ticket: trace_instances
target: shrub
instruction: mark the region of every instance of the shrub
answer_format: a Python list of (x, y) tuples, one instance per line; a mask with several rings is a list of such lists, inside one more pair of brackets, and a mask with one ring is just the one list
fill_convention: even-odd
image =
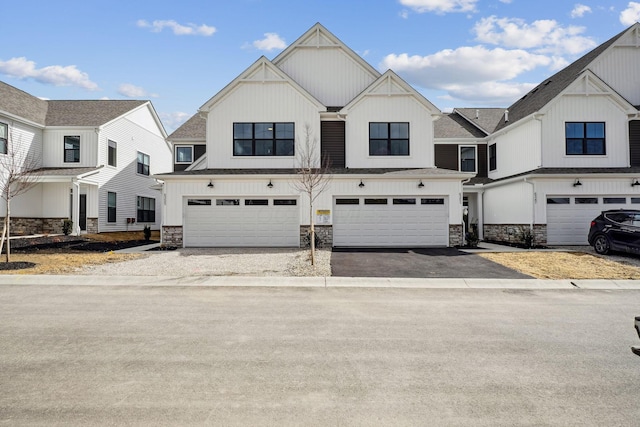
[(149, 241), (151, 237), (151, 230), (149, 226), (145, 226), (143, 230), (144, 239), (145, 241)]
[(65, 219), (64, 221), (63, 219), (62, 228), (63, 234), (68, 236), (69, 235), (71, 234), (73, 227), (73, 221), (70, 219)]
[(520, 238), (521, 242), (525, 248), (533, 248), (534, 246), (534, 236), (533, 232), (530, 228), (526, 227), (521, 227), (521, 229)]

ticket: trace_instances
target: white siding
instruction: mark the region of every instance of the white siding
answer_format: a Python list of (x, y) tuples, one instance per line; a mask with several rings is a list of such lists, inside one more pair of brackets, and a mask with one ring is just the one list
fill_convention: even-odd
[(233, 122), (295, 122), (296, 147), (304, 142), (305, 126), (309, 124), (311, 137), (320, 140), (320, 120), (317, 107), (287, 82), (274, 82), (254, 83), (240, 83), (231, 94), (216, 104), (214, 109), (210, 112), (207, 121), (207, 154), (208, 168), (292, 168), (295, 164), (295, 157), (276, 156), (272, 157), (258, 156), (253, 157), (245, 156), (233, 157)]
[[(97, 160), (98, 144), (96, 130), (83, 128), (66, 128), (62, 129), (56, 128), (54, 129), (45, 129), (44, 133), (43, 166), (48, 167), (95, 167), (98, 165)], [(80, 162), (76, 163), (68, 163), (64, 162), (64, 136), (80, 136)]]
[(326, 106), (344, 106), (373, 82), (376, 79), (341, 48), (334, 47), (324, 48), (299, 48), (282, 63), (278, 64), (280, 68)]
[(497, 187), (485, 189), (483, 203), (485, 212), (484, 219), (484, 224), (531, 224), (533, 216), (533, 186), (522, 181), (518, 181), (513, 183)]
[[(640, 47), (637, 40), (631, 40), (628, 36), (617, 41), (616, 45), (591, 66), (591, 70), (633, 105), (640, 105), (640, 73), (637, 72), (640, 67)], [(631, 44), (626, 46), (620, 45)]]
[[(350, 168), (425, 168), (434, 166), (433, 151), (433, 124), (430, 112), (412, 96), (387, 96), (374, 95), (367, 96), (350, 110), (347, 119), (345, 132), (346, 156), (346, 166)], [(410, 156), (369, 156), (369, 122), (409, 122)]]
[(541, 166), (541, 126), (539, 120), (529, 120), (515, 124), (513, 128), (498, 136), (489, 140), (486, 144), (489, 146), (496, 142), (497, 161), (496, 170), (487, 172), (490, 179), (497, 179), (532, 170)]
[[(626, 113), (610, 97), (601, 95), (593, 96), (565, 95), (552, 105), (542, 119), (543, 125), (543, 167), (625, 167), (629, 166), (628, 147), (628, 121)], [(605, 122), (606, 142), (606, 155), (602, 156), (586, 155), (566, 155), (565, 128), (565, 122)]]

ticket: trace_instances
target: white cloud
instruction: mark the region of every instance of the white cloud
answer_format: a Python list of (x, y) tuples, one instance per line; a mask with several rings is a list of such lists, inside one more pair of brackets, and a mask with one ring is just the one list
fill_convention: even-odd
[(508, 105), (520, 98), (534, 88), (538, 84), (528, 83), (506, 82), (498, 82), (492, 81), (469, 85), (463, 85), (457, 84), (447, 85), (443, 88), (447, 91), (451, 98), (484, 105), (488, 104), (498, 106)]
[(571, 13), (571, 17), (573, 18), (577, 18), (582, 17), (587, 13), (591, 13), (592, 9), (588, 6), (581, 4), (576, 4), (573, 9)]
[(498, 0), (501, 2), (507, 4), (509, 4), (513, 1), (511, 0)]
[(627, 8), (620, 13), (620, 21), (623, 25), (630, 26), (634, 24), (640, 20), (640, 2), (629, 2)]
[(566, 54), (577, 55), (595, 47), (596, 43), (593, 39), (580, 35), (586, 31), (584, 27), (573, 26), (563, 27), (554, 20), (539, 20), (529, 24), (520, 19), (514, 18), (499, 18), (491, 16), (477, 22), (473, 29), (477, 40), (482, 42), (511, 48), (526, 49), (533, 49), (537, 53), (552, 53), (558, 55)]
[(160, 32), (165, 28), (171, 29), (175, 35), (189, 35), (212, 36), (217, 31), (215, 27), (204, 25), (205, 24), (199, 25), (191, 23), (184, 25), (178, 23), (174, 20), (156, 20), (151, 23), (142, 19), (137, 21), (137, 26), (141, 28), (150, 28), (152, 32)]
[(189, 119), (193, 115), (183, 112), (161, 113), (161, 111), (158, 115), (166, 129), (168, 133), (171, 133)]
[(255, 40), (251, 45), (259, 50), (266, 51), (278, 50), (283, 49), (287, 46), (285, 40), (280, 37), (277, 33), (265, 33), (264, 38), (259, 40)]
[(99, 90), (98, 85), (90, 80), (88, 74), (77, 69), (75, 65), (62, 66), (58, 65), (48, 66), (38, 69), (35, 62), (28, 60), (24, 57), (16, 57), (5, 61), (0, 61), (0, 73), (19, 79), (33, 79), (41, 83), (57, 86), (77, 86), (84, 89), (92, 91)]
[(117, 92), (121, 95), (131, 98), (137, 98), (158, 97), (158, 94), (149, 93), (141, 87), (133, 85), (134, 84), (124, 83), (119, 86)]
[(398, 0), (401, 4), (419, 13), (434, 12), (439, 14), (455, 12), (475, 12), (475, 6), (478, 0)]

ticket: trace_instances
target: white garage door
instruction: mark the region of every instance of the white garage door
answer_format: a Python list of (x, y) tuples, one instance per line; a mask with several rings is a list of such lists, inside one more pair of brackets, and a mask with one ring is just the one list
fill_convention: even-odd
[(298, 247), (300, 242), (299, 211), (296, 199), (248, 198), (230, 198), (220, 198), (186, 199), (185, 204), (184, 235), (185, 247)]
[(333, 225), (333, 245), (339, 247), (403, 247), (448, 246), (449, 240), (447, 203), (445, 197), (435, 197), (431, 198), (398, 196), (399, 197), (386, 197), (335, 198)]
[(547, 196), (547, 244), (586, 245), (591, 221), (604, 210), (640, 207), (640, 198), (634, 197), (614, 196)]

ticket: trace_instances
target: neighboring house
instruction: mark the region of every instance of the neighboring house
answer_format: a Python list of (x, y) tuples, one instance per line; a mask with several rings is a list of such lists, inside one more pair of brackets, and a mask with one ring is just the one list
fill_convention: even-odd
[[(174, 149), (174, 172), (155, 176), (164, 181), (165, 210), (162, 237), (164, 243), (182, 246), (299, 246), (305, 244), (312, 215), (322, 246), (448, 246), (462, 243), (462, 182), (475, 176), (476, 172), (454, 171), (434, 167), (434, 122), (443, 115), (438, 109), (391, 70), (381, 74), (321, 25), (316, 24), (274, 59), (260, 58), (202, 106), (197, 114), (169, 137)], [(295, 189), (297, 158), (310, 141), (319, 144), (315, 164), (320, 167), (322, 158), (328, 160), (330, 184), (315, 202), (312, 213), (306, 196)]]
[[(73, 233), (139, 230), (146, 226), (159, 230), (162, 220), (161, 186), (151, 175), (171, 170), (171, 146), (165, 141), (166, 133), (150, 101), (115, 100), (65, 101), (48, 101), (39, 99), (0, 81), (0, 156), (13, 152), (20, 158), (35, 159), (38, 182), (31, 190), (13, 199), (11, 214), (13, 232), (17, 234), (50, 233), (62, 233), (62, 220), (73, 219)], [(2, 205), (0, 216), (6, 215)]]
[[(466, 119), (461, 125), (468, 133), (459, 129), (450, 139), (445, 132), (436, 135), (436, 143), (451, 141), (460, 145), (460, 156), (465, 146), (477, 146), (477, 157), (487, 156), (485, 168), (478, 167), (478, 177), (486, 176), (488, 180), (479, 183), (478, 178), (464, 185), (470, 206), (470, 220), (479, 223), (482, 238), (489, 240), (515, 242), (523, 240), (523, 230), (532, 230), (538, 244), (586, 244), (590, 222), (601, 210), (623, 208), (640, 208), (640, 71), (640, 24), (636, 23), (546, 80), (505, 110), (485, 109), (457, 109), (448, 118), (459, 123)], [(446, 158), (442, 145), (436, 145), (436, 166)], [(476, 125), (474, 129), (467, 130), (467, 123)], [(483, 132), (488, 136), (476, 140)]]

